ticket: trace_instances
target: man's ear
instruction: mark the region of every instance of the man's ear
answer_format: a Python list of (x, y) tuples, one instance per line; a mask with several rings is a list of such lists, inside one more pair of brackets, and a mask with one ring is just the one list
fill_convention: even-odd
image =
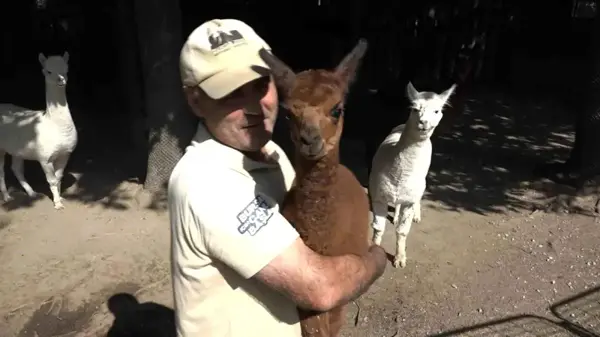
[(201, 93), (199, 87), (183, 87), (184, 95), (189, 106), (194, 114), (199, 117), (204, 117), (202, 116), (201, 99)]

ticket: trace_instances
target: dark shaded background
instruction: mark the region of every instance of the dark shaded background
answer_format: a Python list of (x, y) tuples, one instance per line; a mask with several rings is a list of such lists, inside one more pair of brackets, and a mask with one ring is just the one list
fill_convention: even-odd
[[(290, 2), (285, 5), (272, 1), (240, 1), (222, 0), (208, 7), (199, 1), (181, 0), (180, 5), (182, 17), (182, 40), (203, 21), (213, 18), (238, 18), (248, 23), (269, 42), (278, 56), (296, 70), (334, 67), (362, 36), (369, 40), (369, 48), (359, 75), (350, 94), (342, 148), (360, 144), (362, 150), (346, 155), (346, 162), (364, 183), (368, 169), (373, 152), (392, 127), (406, 120), (405, 86), (410, 79), (419, 90), (444, 90), (453, 83), (459, 83), (459, 89), (435, 136), (440, 150), (465, 151), (455, 147), (464, 143), (473, 148), (479, 140), (510, 143), (506, 137), (516, 129), (507, 122), (489, 132), (475, 135), (456, 132), (458, 127), (468, 125), (475, 117), (468, 119), (470, 106), (494, 111), (493, 115), (530, 126), (520, 138), (537, 137), (538, 142), (555, 127), (540, 121), (535, 109), (498, 109), (502, 104), (487, 98), (474, 99), (474, 95), (503, 95), (512, 99), (552, 101), (546, 105), (556, 108), (543, 114), (565, 130), (572, 130), (583, 107), (583, 99), (589, 92), (591, 62), (595, 51), (591, 46), (593, 19), (573, 16), (576, 2), (563, 0), (499, 1), (423, 1), (403, 2), (376, 0)], [(1, 13), (10, 13), (0, 24), (2, 51), (0, 55), (0, 100), (38, 109), (44, 109), (44, 84), (37, 59), (38, 53), (57, 54), (68, 50), (71, 56), (68, 91), (69, 103), (81, 139), (66, 171), (112, 173), (115, 181), (97, 186), (80, 199), (89, 201), (102, 199), (120, 181), (127, 179), (143, 181), (147, 162), (148, 133), (139, 60), (144, 52), (136, 39), (136, 18), (132, 0), (120, 1), (87, 2), (71, 0), (7, 0), (0, 4)], [(285, 124), (279, 121), (274, 139), (290, 152)], [(45, 186), (41, 170), (26, 168), (26, 175), (42, 181), (39, 186)], [(482, 146), (468, 154), (474, 162), (481, 159)], [(513, 147), (519, 151), (528, 151), (527, 143), (520, 141)], [(533, 151), (540, 162), (553, 157)], [(473, 51), (464, 47), (482, 36)], [(554, 153), (566, 159), (563, 150)], [(28, 167), (39, 165), (28, 161)], [(454, 69), (449, 65), (457, 59)], [(446, 157), (456, 154), (437, 154)]]

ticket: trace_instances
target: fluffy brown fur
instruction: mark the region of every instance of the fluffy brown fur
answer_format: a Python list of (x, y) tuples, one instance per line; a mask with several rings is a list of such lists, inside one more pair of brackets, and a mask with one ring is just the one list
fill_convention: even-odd
[[(354, 174), (339, 162), (339, 144), (344, 122), (343, 109), (345, 96), (367, 47), (366, 41), (362, 40), (342, 61), (334, 71), (320, 70), (308, 70), (295, 74), (288, 66), (271, 54), (263, 50), (260, 55), (270, 67), (283, 101), (289, 112), (291, 134), (295, 147), (294, 165), (296, 170), (296, 180), (282, 206), (282, 213), (295, 227), (306, 244), (312, 249), (320, 254), (332, 256), (351, 253), (363, 255), (369, 250), (369, 206), (367, 196)], [(343, 323), (344, 307), (342, 306), (325, 313), (315, 313), (299, 309), (303, 337), (334, 337), (338, 335)]]

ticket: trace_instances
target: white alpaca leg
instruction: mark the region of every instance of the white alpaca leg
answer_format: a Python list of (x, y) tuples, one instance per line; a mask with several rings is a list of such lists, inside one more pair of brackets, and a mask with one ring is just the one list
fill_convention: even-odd
[[(60, 195), (61, 191), (62, 179), (64, 175), (64, 170), (68, 162), (70, 155), (70, 153), (59, 156), (54, 162), (53, 165), (55, 172), (55, 176), (57, 180), (57, 190)], [(63, 200), (61, 196), (59, 195), (59, 200)]]
[(372, 206), (373, 218), (372, 226), (373, 230), (373, 243), (381, 246), (382, 237), (386, 227), (387, 209), (388, 208), (387, 204), (379, 202), (373, 202)]
[(418, 200), (413, 206), (414, 214), (413, 218), (413, 222), (418, 223), (421, 221), (421, 200)]
[(406, 204), (401, 206), (399, 213), (399, 217), (395, 218), (396, 234), (396, 253), (393, 264), (395, 268), (400, 267), (404, 268), (406, 265), (407, 256), (406, 258), (406, 239), (411, 227), (414, 214), (414, 204)]
[(37, 194), (28, 183), (25, 179), (24, 172), (24, 159), (13, 156), (12, 159), (12, 163), (11, 167), (14, 174), (18, 181), (25, 191), (29, 197), (33, 197)]
[(7, 190), (5, 179), (5, 172), (4, 168), (5, 158), (5, 153), (4, 151), (0, 151), (0, 191), (2, 195), (4, 201), (7, 202), (11, 200), (12, 198), (9, 194)]
[(55, 171), (54, 167), (52, 163), (46, 163), (40, 163), (44, 172), (52, 194), (55, 209), (63, 209), (64, 207), (61, 201), (60, 195), (58, 189), (58, 181), (55, 175)]

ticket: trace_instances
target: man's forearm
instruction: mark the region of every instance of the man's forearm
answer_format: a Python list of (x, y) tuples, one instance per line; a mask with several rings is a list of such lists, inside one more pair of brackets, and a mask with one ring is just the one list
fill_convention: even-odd
[(339, 256), (323, 256), (309, 249), (299, 237), (291, 247), (274, 259), (254, 276), (259, 281), (289, 297), (294, 303), (305, 310), (326, 311), (348, 302), (364, 293), (374, 281), (383, 274), (387, 261), (387, 255), (384, 249), (375, 245), (371, 246), (368, 252), (362, 256), (350, 254)]
[(334, 283), (330, 287), (333, 293), (332, 308), (349, 302), (361, 296), (374, 282), (381, 274), (376, 269), (374, 263), (368, 263), (367, 258), (354, 255), (347, 255), (338, 265), (338, 269), (335, 275), (331, 275)]
[[(327, 298), (325, 311), (346, 303), (362, 295), (383, 272), (383, 268), (378, 268), (376, 263), (373, 262), (373, 258), (371, 254), (377, 254), (373, 252), (370, 252), (364, 256), (349, 254), (341, 256), (329, 257), (323, 257), (319, 267), (322, 270), (314, 270), (319, 275), (321, 275), (320, 280), (321, 286), (319, 287), (325, 297)], [(317, 268), (317, 263), (314, 267)]]

